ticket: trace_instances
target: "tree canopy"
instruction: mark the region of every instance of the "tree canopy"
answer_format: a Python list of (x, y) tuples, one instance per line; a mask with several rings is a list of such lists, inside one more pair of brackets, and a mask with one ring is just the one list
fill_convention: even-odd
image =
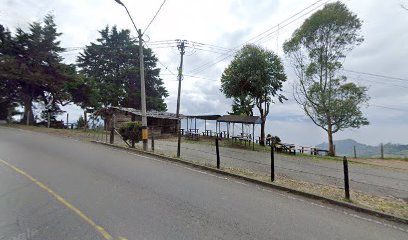
[(253, 116), (253, 109), (255, 105), (253, 100), (251, 97), (247, 96), (245, 97), (238, 97), (233, 99), (232, 110), (231, 112), (228, 112), (228, 114), (236, 115)]
[[(109, 26), (99, 31), (100, 35), (96, 42), (88, 45), (80, 55), (77, 60), (80, 71), (87, 79), (92, 79), (94, 87), (98, 92), (94, 96), (97, 102), (104, 106), (117, 106), (130, 107), (140, 109), (141, 105), (139, 51), (139, 47), (136, 39), (132, 38), (129, 30), (118, 30), (115, 25), (111, 28)], [(157, 59), (150, 48), (144, 48), (145, 83), (146, 89), (146, 104), (147, 109), (152, 109), (164, 112), (167, 108), (164, 98), (168, 96), (168, 92), (163, 85), (163, 81), (159, 76), (160, 70), (157, 66)]]
[(252, 100), (258, 108), (262, 120), (261, 129), (261, 144), (264, 144), (265, 136), (265, 126), (266, 118), (269, 113), (269, 108), (271, 103), (274, 103), (274, 96), (280, 103), (287, 98), (279, 92), (282, 90), (283, 84), (287, 78), (284, 72), (284, 68), (279, 57), (271, 51), (267, 50), (255, 45), (245, 45), (235, 56), (231, 63), (224, 71), (221, 78), (221, 91), (229, 98)]
[(350, 82), (346, 82), (347, 78), (339, 73), (347, 53), (362, 42), (363, 38), (359, 33), (362, 23), (355, 14), (349, 11), (345, 4), (338, 2), (326, 4), (324, 8), (316, 12), (310, 17), (295, 31), (290, 39), (284, 43), (284, 50), (291, 60), (296, 74), (299, 81), (295, 86), (295, 97), (297, 101), (302, 107), (306, 115), (318, 126), (322, 128), (328, 133), (329, 143), (329, 155), (334, 155), (333, 139), (332, 134), (347, 128), (357, 128), (363, 125), (369, 124), (368, 120), (364, 117), (360, 109), (361, 105), (367, 102), (369, 98), (366, 93), (367, 89)]
[(76, 75), (75, 66), (64, 64), (61, 55), (64, 49), (60, 47), (60, 43), (58, 39), (62, 34), (58, 32), (52, 15), (46, 15), (42, 22), (34, 22), (29, 25), (28, 32), (18, 27), (14, 36), (1, 26), (0, 31), (1, 38), (0, 63), (1, 72), (0, 77), (2, 82), (0, 91), (7, 92), (6, 97), (6, 101), (8, 105), (18, 103), (24, 106), (24, 113), (23, 122), (28, 118), (30, 123), (34, 123), (34, 116), (32, 111), (33, 101), (43, 105), (49, 110), (56, 109), (60, 109), (58, 105), (62, 105), (72, 101), (71, 92), (76, 91), (81, 85)]

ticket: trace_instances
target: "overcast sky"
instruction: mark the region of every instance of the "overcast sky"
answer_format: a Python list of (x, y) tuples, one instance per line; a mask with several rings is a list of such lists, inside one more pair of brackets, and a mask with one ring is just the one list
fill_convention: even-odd
[[(144, 39), (153, 49), (160, 61), (161, 76), (170, 95), (166, 100), (169, 112), (175, 112), (176, 107), (177, 87), (176, 74), (179, 61), (179, 53), (172, 42), (158, 45), (156, 41), (181, 39), (190, 40), (184, 62), (184, 79), (182, 83), (181, 114), (225, 114), (230, 110), (231, 100), (225, 98), (219, 90), (221, 74), (232, 58), (234, 51), (247, 42), (256, 43), (276, 52), (282, 57), (289, 80), (285, 83), (284, 90), (289, 100), (283, 104), (272, 104), (267, 121), (267, 133), (280, 136), (283, 141), (306, 145), (314, 145), (328, 140), (325, 131), (313, 125), (294, 101), (291, 92), (292, 84), (296, 79), (293, 74), (293, 70), (282, 51), (282, 44), (304, 20), (328, 1), (304, 0), (179, 0), (167, 0), (156, 18), (146, 32)], [(408, 144), (408, 11), (400, 7), (406, 0), (342, 0), (363, 21), (362, 34), (366, 40), (348, 55), (344, 63), (345, 74), (352, 82), (369, 87), (370, 105), (363, 112), (369, 120), (371, 125), (356, 129), (346, 130), (335, 135), (335, 140), (351, 138), (363, 143), (375, 145), (388, 142)], [(54, 14), (58, 29), (62, 34), (61, 43), (68, 51), (63, 55), (67, 63), (73, 63), (79, 50), (74, 50), (95, 41), (99, 36), (98, 31), (107, 25), (130, 29), (135, 37), (136, 33), (124, 9), (113, 0), (89, 0), (85, 1), (71, 0), (19, 0), (0, 0), (0, 23), (13, 30), (17, 27), (27, 29), (29, 23), (41, 20), (48, 13)], [(122, 0), (128, 8), (138, 28), (145, 29), (163, 1)], [(81, 112), (76, 107), (69, 107), (70, 117), (77, 119)], [(395, 77), (389, 78), (351, 72), (352, 71)], [(300, 12), (295, 18), (287, 19)], [(254, 109), (254, 114), (258, 114), (258, 110)]]

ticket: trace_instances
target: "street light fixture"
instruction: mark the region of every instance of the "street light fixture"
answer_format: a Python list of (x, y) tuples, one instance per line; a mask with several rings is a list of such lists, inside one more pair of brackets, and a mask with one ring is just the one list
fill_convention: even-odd
[(138, 34), (139, 44), (140, 73), (141, 83), (141, 101), (142, 123), (142, 134), (143, 146), (143, 150), (147, 151), (148, 143), (147, 145), (148, 135), (147, 124), (146, 103), (145, 87), (144, 66), (143, 45), (142, 37), (143, 35), (140, 28), (138, 30), (126, 6), (119, 0), (115, 0), (116, 2), (124, 7), (134, 27)]

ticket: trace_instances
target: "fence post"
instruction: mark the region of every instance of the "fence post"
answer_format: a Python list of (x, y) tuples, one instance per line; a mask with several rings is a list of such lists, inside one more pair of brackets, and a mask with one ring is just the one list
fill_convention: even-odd
[(107, 127), (104, 127), (105, 137), (105, 143), (109, 142), (108, 141), (108, 131)]
[(151, 133), (151, 148), (154, 153), (155, 148), (154, 143), (154, 136), (153, 131), (149, 132)]
[(273, 182), (275, 179), (274, 159), (274, 144), (271, 144), (271, 181)]
[(346, 156), (344, 156), (343, 159), (344, 176), (345, 192), (345, 198), (349, 200), (350, 199), (349, 184), (348, 167), (348, 162)]
[(110, 144), (114, 144), (114, 127), (112, 126), (110, 130)]
[(217, 136), (216, 141), (216, 149), (217, 163), (217, 169), (220, 169), (220, 162), (219, 147), (219, 142), (218, 142), (219, 140)]
[(354, 153), (354, 158), (357, 158), (356, 148), (355, 144), (353, 147)]
[(381, 143), (380, 147), (381, 155), (381, 159), (384, 159), (384, 152), (383, 143)]

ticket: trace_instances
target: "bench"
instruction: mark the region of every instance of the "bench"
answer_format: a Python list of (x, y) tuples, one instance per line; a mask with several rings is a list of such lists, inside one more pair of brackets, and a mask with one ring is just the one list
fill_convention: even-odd
[(274, 146), (277, 152), (285, 152), (291, 154), (296, 155), (296, 153), (295, 144), (285, 143), (278, 143), (280, 144), (275, 144)]
[(326, 156), (328, 154), (328, 150), (320, 149), (319, 149), (315, 147), (301, 146), (296, 150), (298, 150), (300, 154), (301, 153), (310, 152), (311, 155), (321, 155), (321, 153), (325, 153)]

